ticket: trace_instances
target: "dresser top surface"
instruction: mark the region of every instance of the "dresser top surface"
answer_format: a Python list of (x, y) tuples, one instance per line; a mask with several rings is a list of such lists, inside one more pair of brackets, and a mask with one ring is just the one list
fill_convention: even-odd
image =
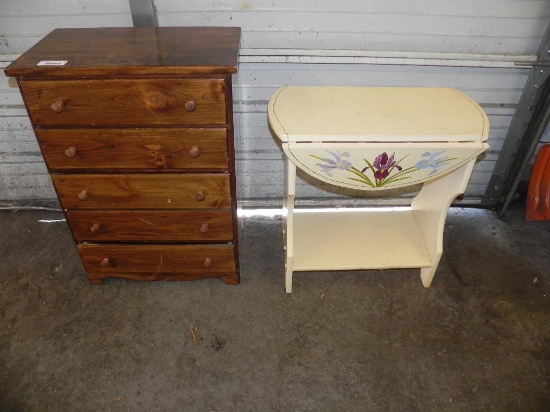
[(70, 76), (146, 75), (228, 74), (237, 72), (237, 68), (241, 29), (236, 27), (153, 27), (151, 28), (97, 28), (55, 29), (5, 69), (7, 76), (59, 77)]
[(458, 90), (450, 88), (364, 87), (334, 87), (286, 86), (274, 93), (268, 105), (269, 122), (276, 135), (283, 141), (306, 142), (338, 141), (359, 142), (420, 142), (425, 141), (458, 142), (485, 141), (488, 137), (489, 123), (486, 115), (479, 105)]

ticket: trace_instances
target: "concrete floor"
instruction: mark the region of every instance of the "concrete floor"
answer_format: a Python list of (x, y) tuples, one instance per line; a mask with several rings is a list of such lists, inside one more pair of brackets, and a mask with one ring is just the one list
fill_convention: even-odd
[[(0, 212), (0, 411), (443, 411), (549, 411), (550, 400), (550, 222), (526, 223), (520, 206), (498, 219), (486, 210), (452, 209), (447, 219), (445, 253), (431, 289), (422, 288), (417, 270), (307, 273), (295, 274), (293, 294), (284, 294), (281, 219), (245, 218), (242, 237), (242, 283), (229, 287), (219, 280), (144, 283), (112, 279), (99, 286), (88, 283), (65, 222), (44, 222), (64, 218), (60, 212), (36, 211)], [(391, 249), (391, 237), (383, 240)]]

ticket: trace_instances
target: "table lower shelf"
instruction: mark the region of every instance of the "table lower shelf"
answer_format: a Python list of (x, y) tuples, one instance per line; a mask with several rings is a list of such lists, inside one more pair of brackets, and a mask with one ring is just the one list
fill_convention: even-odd
[(428, 253), (410, 209), (393, 208), (390, 210), (346, 211), (336, 211), (324, 212), (295, 210), (293, 215), (294, 223), (294, 258), (293, 271), (340, 270), (409, 268), (431, 267), (434, 263)]

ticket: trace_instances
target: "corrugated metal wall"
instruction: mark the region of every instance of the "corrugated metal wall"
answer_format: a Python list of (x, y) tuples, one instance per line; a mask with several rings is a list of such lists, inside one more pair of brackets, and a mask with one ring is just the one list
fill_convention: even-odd
[[(37, 42), (54, 28), (65, 27), (132, 26), (132, 20), (128, 0), (32, 0), (27, 1), (11, 0), (0, 0), (0, 69), (5, 67), (18, 56)], [(54, 191), (20, 95), (15, 80), (6, 78), (1, 71), (0, 76), (0, 205), (12, 204), (21, 205), (58, 205)]]
[[(280, 205), (283, 192), (283, 155), (267, 127), (266, 108), (268, 99), (277, 88), (285, 84), (375, 86), (449, 86), (458, 88), (480, 102), (489, 115), (492, 127), (489, 142), (492, 148), (476, 167), (466, 195), (467, 203), (476, 203), (484, 192), (528, 74), (529, 68), (515, 66), (514, 61), (533, 62), (550, 17), (550, 1), (518, 0), (471, 0), (455, 1), (429, 0), (407, 1), (349, 0), (345, 2), (331, 2), (327, 0), (247, 0), (192, 1), (172, 0), (155, 0), (160, 26), (206, 25), (239, 26), (243, 28), (240, 69), (236, 79), (235, 107), (237, 130), (236, 142), (238, 167), (239, 199), (248, 205)], [(77, 1), (61, 0), (54, 2), (5, 0), (0, 6), (0, 61), (7, 62), (24, 51), (50, 30), (57, 27), (132, 26), (128, 0)], [(47, 201), (55, 198), (17, 89), (0, 75), (0, 201), (26, 203), (42, 199)], [(326, 199), (330, 202), (344, 202), (335, 195), (318, 190), (300, 180), (298, 190), (302, 199)]]

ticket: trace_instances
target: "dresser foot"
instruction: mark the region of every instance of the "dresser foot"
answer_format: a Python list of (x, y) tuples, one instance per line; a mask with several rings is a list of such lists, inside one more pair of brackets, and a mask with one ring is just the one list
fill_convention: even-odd
[(240, 283), (240, 280), (239, 275), (235, 274), (236, 275), (230, 275), (221, 277), (222, 280), (228, 285), (236, 285)]
[(89, 278), (90, 283), (98, 285), (103, 283), (104, 278), (102, 277), (92, 276), (88, 275), (88, 280)]

